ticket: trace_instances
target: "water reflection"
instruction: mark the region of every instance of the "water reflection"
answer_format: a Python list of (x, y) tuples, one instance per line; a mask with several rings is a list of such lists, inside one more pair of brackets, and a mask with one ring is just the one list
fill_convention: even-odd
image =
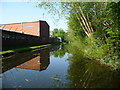
[[(34, 51), (22, 53), (20, 54), (16, 54), (15, 56), (8, 58), (4, 59), (3, 66), (3, 76), (2, 80), (3, 84), (3, 88), (47, 88), (66, 87), (65, 83), (69, 82), (65, 79), (67, 74), (68, 65), (69, 65), (67, 61), (64, 61), (68, 58), (68, 54), (66, 52), (65, 54), (62, 58), (56, 57), (53, 56), (52, 52), (56, 53), (54, 52), (60, 49), (58, 48), (61, 46), (53, 46), (53, 47), (41, 49), (41, 50)], [(61, 49), (62, 51), (62, 48)]]
[(14, 67), (18, 68), (27, 69), (33, 70), (37, 70), (41, 71), (47, 69), (47, 68), (50, 63), (50, 53), (51, 51), (55, 51), (55, 50), (59, 49), (59, 46), (56, 46), (52, 47), (49, 48), (48, 47), (46, 48), (42, 48), (44, 49), (34, 51), (26, 52), (18, 54), (17, 54), (14, 56), (10, 58), (3, 59), (3, 67), (2, 72), (4, 72)]
[(85, 60), (87, 61), (82, 62), (84, 61), (76, 61), (71, 63), (68, 70), (68, 75), (67, 79), (70, 80), (69, 87), (72, 88), (120, 88), (120, 73), (115, 71), (111, 71), (111, 70), (104, 66), (99, 64), (98, 62), (89, 60)]
[(111, 68), (104, 65), (100, 64), (100, 62), (95, 60), (90, 60), (87, 58), (86, 57), (80, 50), (76, 48), (72, 48), (72, 50), (69, 46), (69, 52), (71, 52), (72, 56), (68, 58), (69, 63), (68, 74), (67, 78), (65, 79), (70, 80), (69, 85), (70, 88), (120, 88), (120, 72), (111, 70)]
[(61, 46), (60, 44), (60, 49), (59, 49), (54, 52), (52, 52), (52, 55), (54, 55), (54, 57), (58, 57), (61, 58), (65, 55), (66, 51), (65, 46), (63, 43)]
[(104, 66), (106, 65), (101, 65), (98, 61), (92, 60), (87, 59), (86, 57), (81, 51), (76, 48), (74, 48), (66, 46), (62, 46), (62, 48), (59, 47), (61, 46), (52, 46), (54, 47), (46, 48), (39, 50), (17, 54), (15, 56), (2, 60), (4, 61), (3, 66), (3, 88), (49, 88), (119, 88), (120, 86), (120, 72), (114, 71), (113, 71), (108, 67)]

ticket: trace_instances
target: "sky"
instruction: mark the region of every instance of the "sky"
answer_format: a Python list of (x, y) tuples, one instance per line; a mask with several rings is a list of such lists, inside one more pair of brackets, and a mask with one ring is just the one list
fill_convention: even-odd
[(63, 17), (64, 18), (59, 18), (59, 21), (56, 21), (57, 15), (52, 15), (47, 12), (47, 10), (37, 7), (35, 7), (39, 4), (36, 2), (0, 2), (0, 24), (18, 23), (23, 22), (29, 22), (41, 20), (47, 21), (47, 23), (48, 23), (50, 27), (50, 31), (51, 31), (55, 28), (61, 29), (60, 28), (65, 30), (66, 32), (67, 28), (67, 20)]

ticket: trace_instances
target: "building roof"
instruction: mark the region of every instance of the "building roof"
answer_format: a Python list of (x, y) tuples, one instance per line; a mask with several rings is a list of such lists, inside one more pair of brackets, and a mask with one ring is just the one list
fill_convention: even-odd
[(35, 21), (29, 22), (25, 22), (13, 23), (4, 24), (0, 24), (0, 25), (4, 25), (15, 24), (25, 23), (29, 23), (40, 22), (46, 22), (48, 24), (46, 21), (40, 20), (39, 21)]

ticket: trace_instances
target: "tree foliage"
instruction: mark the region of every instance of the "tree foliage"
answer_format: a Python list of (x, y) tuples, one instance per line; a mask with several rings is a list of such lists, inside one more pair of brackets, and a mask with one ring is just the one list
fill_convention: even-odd
[(64, 40), (65, 34), (66, 34), (64, 30), (63, 29), (59, 29), (55, 28), (52, 32), (52, 36), (54, 37), (58, 37), (62, 39), (63, 42)]
[[(68, 31), (66, 35), (66, 39), (70, 42), (70, 44), (76, 47), (77, 48), (81, 49), (81, 51), (85, 53), (88, 58), (93, 59), (98, 59), (103, 60), (109, 62), (117, 61), (117, 63), (120, 59), (120, 25), (119, 27), (120, 19), (120, 13), (119, 15), (120, 9), (120, 1), (118, 2), (56, 2), (55, 4), (50, 2), (46, 2), (46, 4), (40, 4), (40, 6), (48, 7), (50, 8), (54, 11), (52, 11), (53, 14), (55, 9), (53, 9), (51, 8), (56, 8), (56, 12), (58, 11), (59, 13), (57, 14), (67, 16), (66, 18), (68, 21)], [(59, 9), (55, 7), (58, 6), (60, 10), (57, 10)], [(47, 4), (49, 5), (46, 5)]]

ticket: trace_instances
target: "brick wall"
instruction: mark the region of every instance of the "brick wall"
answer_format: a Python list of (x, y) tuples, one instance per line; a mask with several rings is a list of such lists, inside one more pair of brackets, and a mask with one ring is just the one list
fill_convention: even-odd
[(7, 24), (0, 25), (0, 29), (7, 30), (8, 31), (21, 33), (30, 35), (39, 36), (40, 36), (40, 28), (39, 24), (40, 26), (39, 21), (35, 21), (37, 22), (29, 22), (21, 23)]
[(46, 21), (40, 21), (40, 36), (43, 37), (49, 38), (49, 32), (50, 34), (49, 30), (49, 26)]
[(12, 32), (4, 30), (2, 30), (2, 47), (14, 46), (21, 45), (36, 45), (50, 43), (59, 42), (59, 39), (58, 38), (54, 38), (50, 37), (49, 38), (41, 37), (31, 35), (21, 34), (23, 33)]
[(45, 21), (37, 21), (33, 22), (28, 22), (20, 23), (8, 24), (0, 25), (0, 30), (2, 30), (2, 43), (3, 47), (9, 46), (24, 45), (36, 45), (50, 43), (59, 42), (59, 39), (57, 38), (53, 38), (49, 37), (50, 34), (49, 27), (48, 23)]
[(5, 47), (11, 46), (24, 45), (40, 45), (38, 44), (50, 43), (45, 41), (47, 40), (44, 40), (44, 39), (37, 36), (28, 35), (19, 33), (13, 32), (2, 30), (2, 46)]
[(26, 22), (20, 23), (6, 24), (0, 25), (0, 29), (7, 30), (8, 31), (21, 33), (31, 35), (38, 36), (42, 37), (49, 38), (49, 32), (50, 34), (49, 30), (49, 26), (46, 21), (37, 21), (33, 22)]

